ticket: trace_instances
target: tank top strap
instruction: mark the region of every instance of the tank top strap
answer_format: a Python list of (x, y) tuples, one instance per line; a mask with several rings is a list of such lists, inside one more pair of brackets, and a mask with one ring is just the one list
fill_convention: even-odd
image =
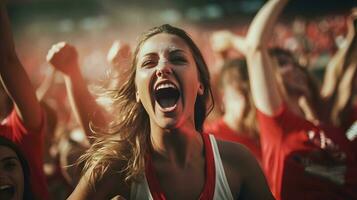
[(234, 199), (227, 180), (222, 162), (218, 147), (216, 140), (214, 136), (210, 134), (209, 136), (212, 146), (213, 153), (215, 165), (216, 173), (215, 187), (214, 198), (212, 199), (217, 200), (223, 199), (228, 200), (232, 200)]

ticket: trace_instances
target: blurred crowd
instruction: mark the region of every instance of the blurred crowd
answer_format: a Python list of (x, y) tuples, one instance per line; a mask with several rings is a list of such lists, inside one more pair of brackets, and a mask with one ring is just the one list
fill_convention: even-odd
[[(320, 157), (316, 154), (305, 156), (298, 155), (291, 159), (305, 165), (305, 173), (310, 173), (329, 183), (324, 189), (333, 188), (334, 184), (338, 185), (336, 199), (357, 199), (357, 194), (349, 187), (354, 187), (357, 182), (357, 172), (345, 170), (345, 166), (356, 166), (357, 132), (353, 127), (357, 119), (357, 106), (355, 99), (357, 82), (355, 69), (357, 64), (356, 24), (357, 14), (356, 9), (349, 13), (323, 16), (318, 18), (308, 19), (300, 17), (285, 21), (281, 15), (276, 24), (268, 29), (273, 29), (267, 45), (271, 56), (276, 57), (282, 77), (277, 77), (277, 83), (289, 85), (278, 89), (282, 97), (283, 106), (269, 110), (260, 103), (253, 91), (260, 85), (251, 85), (257, 78), (252, 74), (260, 72), (248, 69), (252, 62), (249, 57), (249, 45), (245, 46), (252, 33), (248, 22), (240, 25), (225, 24), (217, 27), (193, 25), (184, 25), (184, 29), (189, 33), (202, 51), (211, 72), (211, 82), (215, 105), (204, 125), (205, 131), (213, 134), (222, 139), (237, 142), (247, 146), (261, 165), (267, 177), (268, 182), (274, 195), (282, 196), (282, 199), (290, 199), (286, 193), (293, 193), (294, 189), (277, 187), (274, 179), (284, 182), (291, 181), (287, 175), (277, 175), (278, 168), (271, 162), (278, 162), (269, 144), (273, 139), (262, 136), (274, 131), (296, 129), (284, 127), (294, 123), (304, 127), (330, 127), (316, 132), (307, 131), (306, 136), (312, 141), (318, 143), (319, 148), (333, 153), (330, 160), (327, 154)], [(71, 193), (80, 179), (82, 164), (79, 157), (92, 145), (92, 136), (98, 133), (97, 127), (114, 117), (109, 114), (111, 102), (106, 95), (121, 86), (128, 76), (127, 72), (130, 68), (135, 41), (129, 41), (119, 37), (111, 45), (107, 43), (93, 47), (83, 38), (72, 38), (73, 43), (52, 41), (43, 30), (44, 36), (36, 39), (40, 44), (30, 45), (33, 41), (19, 39), (16, 44), (20, 59), (31, 81), (36, 91), (36, 96), (43, 111), (35, 111), (26, 115), (23, 106), (37, 107), (32, 104), (18, 103), (6, 78), (2, 78), (3, 85), (0, 90), (0, 119), (5, 126), (10, 121), (17, 123), (18, 117), (14, 112), (19, 111), (22, 120), (28, 116), (34, 121), (37, 116), (38, 120), (21, 126), (37, 124), (32, 130), (42, 130), (44, 140), (43, 155), (36, 155), (43, 158), (43, 171), (49, 193), (44, 195), (46, 188), (34, 189), (34, 193), (42, 193), (38, 199), (66, 199)], [(305, 92), (308, 93), (307, 103), (296, 97)], [(285, 173), (293, 173), (301, 166), (292, 165)], [(297, 75), (301, 72), (291, 71), (294, 65), (308, 75)], [(0, 197), (6, 197), (6, 188), (0, 187)], [(2, 11), (1, 33), (4, 25), (6, 13)], [(279, 129), (273, 120), (278, 120), (284, 128)], [(47, 59), (37, 59), (47, 51)], [(21, 92), (27, 93), (28, 87), (22, 87)], [(312, 106), (317, 112), (306, 112)], [(336, 130), (330, 136), (325, 130)], [(314, 179), (310, 185), (321, 184)], [(294, 143), (294, 138), (289, 138), (288, 143)], [(17, 77), (15, 81), (22, 82), (21, 77)], [(294, 103), (306, 106), (294, 107)], [(30, 94), (22, 98), (33, 98)], [(307, 125), (302, 119), (312, 123)], [(299, 178), (295, 177), (294, 181), (299, 182)], [(102, 38), (96, 38), (98, 44)], [(50, 49), (49, 43), (54, 44)], [(6, 34), (0, 36), (6, 38)]]

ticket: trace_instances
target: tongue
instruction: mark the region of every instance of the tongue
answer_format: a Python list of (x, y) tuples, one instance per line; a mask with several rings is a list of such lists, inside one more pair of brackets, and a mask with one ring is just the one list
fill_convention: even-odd
[(159, 103), (161, 107), (166, 108), (168, 108), (174, 106), (176, 103), (176, 99), (174, 98), (162, 98), (157, 102)]

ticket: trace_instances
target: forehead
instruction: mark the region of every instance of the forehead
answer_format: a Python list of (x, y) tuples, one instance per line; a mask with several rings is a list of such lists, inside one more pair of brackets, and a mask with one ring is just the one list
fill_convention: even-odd
[(10, 148), (6, 146), (0, 145), (0, 160), (2, 160), (2, 158), (9, 157), (9, 156), (13, 157), (17, 157), (16, 153)]
[(185, 52), (190, 52), (190, 49), (186, 42), (181, 38), (175, 35), (171, 34), (164, 33), (160, 33), (160, 34), (155, 35), (145, 41), (142, 46), (138, 53), (138, 58), (139, 58), (151, 53), (164, 53), (168, 51), (181, 50)]

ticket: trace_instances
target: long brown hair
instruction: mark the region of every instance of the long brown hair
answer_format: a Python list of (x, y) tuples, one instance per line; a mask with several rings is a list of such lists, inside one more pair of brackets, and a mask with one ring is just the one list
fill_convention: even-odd
[[(230, 84), (236, 84), (239, 88), (240, 92), (242, 92), (246, 100), (246, 106), (244, 112), (243, 120), (241, 120), (239, 126), (243, 128), (244, 132), (250, 137), (254, 139), (259, 139), (259, 134), (257, 126), (256, 117), (256, 111), (251, 92), (249, 80), (247, 64), (245, 59), (236, 58), (236, 59), (228, 60), (224, 63), (220, 73), (219, 82), (219, 86), (221, 90), (227, 82)], [(225, 112), (227, 111), (222, 111)]]
[(150, 130), (149, 117), (141, 103), (136, 102), (136, 91), (135, 80), (137, 60), (137, 55), (142, 46), (148, 39), (157, 34), (164, 33), (175, 35), (183, 39), (189, 47), (196, 63), (198, 70), (200, 80), (204, 87), (204, 94), (197, 96), (195, 104), (195, 126), (197, 131), (201, 132), (204, 121), (208, 113), (213, 108), (213, 101), (211, 93), (210, 80), (209, 71), (201, 53), (198, 48), (186, 32), (181, 29), (166, 24), (158, 27), (155, 27), (142, 35), (134, 52), (132, 64), (129, 73), (129, 77), (119, 89), (106, 92), (112, 100), (110, 108), (115, 117), (106, 129), (100, 129), (96, 131), (96, 138), (94, 143), (88, 151), (81, 158), (81, 162), (85, 162), (83, 172), (90, 170), (91, 179), (90, 184), (93, 184), (95, 179), (100, 179), (108, 169), (116, 163), (121, 161), (127, 164), (119, 169), (120, 173), (125, 173), (125, 181), (135, 181), (143, 174), (145, 163), (144, 158), (150, 143)]

